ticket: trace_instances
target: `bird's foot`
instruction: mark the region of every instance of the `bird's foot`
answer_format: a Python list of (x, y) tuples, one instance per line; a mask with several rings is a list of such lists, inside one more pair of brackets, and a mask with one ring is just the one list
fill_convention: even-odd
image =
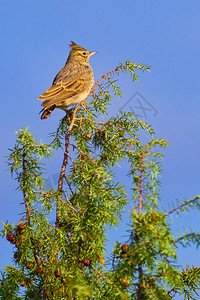
[(72, 109), (66, 110), (68, 109), (63, 109), (66, 113), (68, 120), (71, 121), (71, 117), (73, 113), (74, 109), (73, 107)]

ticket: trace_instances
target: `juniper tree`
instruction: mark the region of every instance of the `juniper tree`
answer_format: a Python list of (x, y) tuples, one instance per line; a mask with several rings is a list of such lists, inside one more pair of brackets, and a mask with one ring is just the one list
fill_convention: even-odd
[[(138, 80), (138, 73), (149, 70), (149, 66), (137, 64), (128, 61), (124, 64), (119, 64), (116, 69), (101, 77), (94, 86), (86, 107), (78, 105), (74, 110), (70, 110), (59, 123), (57, 129), (51, 136), (52, 143), (48, 144), (38, 143), (26, 128), (16, 132), (16, 143), (8, 158), (8, 166), (18, 185), (24, 207), (21, 218), (17, 224), (4, 223), (2, 233), (13, 246), (14, 258), (13, 265), (5, 267), (2, 273), (0, 292), (1, 299), (145, 299), (173, 299), (176, 294), (181, 294), (186, 299), (195, 299), (199, 283), (200, 269), (194, 267), (180, 268), (177, 264), (177, 245), (187, 246), (191, 243), (200, 245), (199, 233), (185, 232), (180, 236), (176, 236), (172, 233), (170, 215), (191, 208), (200, 208), (199, 197), (185, 201), (167, 213), (159, 208), (159, 184), (161, 168), (160, 161), (163, 155), (160, 149), (168, 146), (164, 139), (158, 139), (150, 125), (137, 119), (133, 113), (125, 112), (105, 120), (98, 117), (107, 114), (107, 107), (114, 98), (123, 95), (116, 82), (121, 73), (129, 74), (134, 81)], [(107, 233), (108, 227), (120, 225), (122, 212), (126, 207), (127, 203), (131, 203), (132, 209), (126, 214), (132, 218), (127, 229), (128, 238), (125, 244), (117, 241), (112, 252), (106, 256), (105, 251), (109, 243)], [(52, 153), (63, 148), (63, 156), (57, 189), (50, 188), (46, 181), (43, 165), (45, 158), (48, 169), (48, 159), (52, 159)], [(129, 175), (132, 181), (131, 191), (115, 179), (115, 167), (120, 165), (122, 169), (125, 164), (129, 166)]]

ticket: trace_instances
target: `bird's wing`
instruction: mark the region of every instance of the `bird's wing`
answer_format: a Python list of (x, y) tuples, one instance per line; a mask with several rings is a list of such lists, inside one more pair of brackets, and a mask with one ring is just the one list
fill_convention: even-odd
[(42, 100), (55, 100), (50, 102), (52, 103), (50, 104), (54, 104), (58, 103), (63, 100), (67, 100), (69, 98), (73, 96), (81, 93), (85, 91), (90, 84), (91, 82), (91, 75), (88, 73), (84, 72), (80, 70), (75, 70), (71, 72), (67, 71), (66, 72), (63, 68), (58, 74), (54, 80), (54, 84), (44, 93), (37, 99)]

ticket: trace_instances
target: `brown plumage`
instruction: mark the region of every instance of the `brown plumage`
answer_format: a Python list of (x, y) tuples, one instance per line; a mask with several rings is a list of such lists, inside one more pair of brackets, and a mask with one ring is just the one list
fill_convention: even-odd
[(89, 64), (89, 58), (97, 52), (90, 52), (82, 47), (78, 45), (73, 42), (71, 42), (70, 46), (72, 49), (69, 54), (67, 61), (65, 65), (56, 76), (51, 87), (37, 99), (43, 100), (42, 104), (43, 108), (41, 111), (42, 112), (41, 119), (45, 119), (50, 116), (52, 111), (56, 108), (64, 109), (65, 110), (68, 106), (77, 104), (84, 100), (89, 94), (94, 83), (94, 78), (92, 69)]

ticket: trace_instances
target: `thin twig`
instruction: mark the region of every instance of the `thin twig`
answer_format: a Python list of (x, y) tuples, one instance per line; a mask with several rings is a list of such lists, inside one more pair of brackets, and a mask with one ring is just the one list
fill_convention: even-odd
[(99, 87), (104, 94), (106, 94), (106, 92), (99, 83), (98, 85)]
[(96, 90), (92, 90), (92, 93), (98, 98), (99, 98), (98, 94), (94, 91)]
[(107, 77), (108, 75), (117, 71), (117, 68), (107, 73), (100, 78), (94, 85), (91, 90), (91, 93), (98, 84), (99, 86), (99, 82), (103, 79)]
[[(26, 211), (26, 220), (29, 228), (31, 227), (30, 220), (31, 213), (31, 209), (28, 202), (28, 194), (25, 190), (23, 185), (23, 194), (24, 200)], [(24, 149), (23, 156), (23, 161), (22, 163), (23, 173), (24, 185), (27, 180), (27, 176), (26, 161), (26, 154)], [(40, 261), (37, 255), (36, 250), (35, 243), (33, 239), (33, 236), (31, 236), (30, 240), (32, 245), (34, 258), (38, 266), (40, 263)]]
[(170, 295), (170, 293), (174, 291), (176, 294), (176, 287), (174, 287), (170, 289), (166, 294), (167, 295), (171, 296)]
[(113, 270), (115, 270), (115, 254), (113, 254), (112, 265)]
[(66, 167), (66, 166), (68, 163), (69, 146), (69, 137), (71, 132), (68, 129), (68, 131), (65, 138), (65, 149), (63, 161), (62, 165), (59, 179), (58, 184), (58, 190), (61, 191), (62, 191), (63, 185), (63, 180), (65, 175)]
[(68, 154), (69, 159), (71, 160), (72, 164), (75, 164), (71, 156)]
[(140, 174), (139, 183), (140, 181), (139, 196), (139, 207), (138, 205), (139, 212), (140, 214), (142, 207), (142, 199), (143, 193), (142, 195), (143, 185), (143, 163), (144, 157), (144, 153), (143, 151), (141, 158)]
[(99, 269), (96, 269), (93, 265), (92, 268), (104, 279), (107, 283), (108, 279), (102, 274), (103, 273), (97, 270)]
[(189, 205), (189, 204), (194, 202), (199, 199), (199, 197), (195, 197), (195, 198), (189, 201), (187, 201), (183, 203), (179, 206), (166, 213), (165, 212), (165, 216), (167, 216), (178, 210), (182, 209), (183, 207)]
[(166, 272), (164, 270), (160, 275), (150, 280), (146, 283), (146, 285), (149, 284), (153, 284), (151, 283), (155, 282), (164, 276)]
[[(70, 125), (66, 134), (65, 139), (65, 150), (64, 157), (62, 165), (59, 179), (58, 184), (58, 190), (61, 191), (62, 191), (63, 183), (63, 181), (66, 169), (66, 165), (68, 164), (69, 144), (69, 138), (72, 133), (72, 130), (74, 126), (75, 121), (76, 113), (81, 105), (82, 101), (74, 110), (72, 116), (71, 124)], [(85, 101), (87, 98), (84, 100)]]
[[(173, 240), (174, 245), (176, 243), (178, 243), (186, 238), (193, 237), (200, 237), (200, 234), (193, 232), (186, 234), (185, 235), (181, 237), (176, 239), (177, 240)], [(186, 240), (185, 242), (187, 242)]]
[[(76, 114), (81, 105), (82, 107), (83, 105), (91, 93), (94, 92), (94, 89), (99, 83), (102, 79), (107, 78), (108, 75), (112, 73), (117, 71), (117, 68), (113, 70), (109, 72), (108, 72), (104, 75), (95, 83), (85, 99), (75, 108), (73, 112), (72, 117), (71, 123), (66, 134), (65, 139), (65, 149), (63, 161), (59, 178), (58, 183), (58, 190), (62, 192), (63, 188), (63, 182), (65, 174), (67, 163), (68, 165), (69, 149), (69, 140), (71, 133), (72, 135), (72, 130), (75, 124)], [(57, 207), (56, 218), (56, 222), (58, 222), (59, 216), (58, 212), (58, 208)]]
[(78, 212), (79, 211), (75, 209), (70, 201), (65, 193), (63, 193), (66, 199), (66, 200), (69, 204), (70, 208), (76, 212), (77, 214)]
[(71, 143), (69, 143), (70, 147), (71, 145), (72, 147), (77, 149), (81, 154), (86, 155), (86, 153), (85, 153), (79, 148), (75, 145)]
[[(23, 187), (23, 194), (24, 200), (26, 211), (26, 217), (28, 225), (30, 225), (30, 221), (29, 220), (30, 216), (31, 212), (30, 214), (30, 208), (28, 202), (28, 195), (25, 191), (24, 186)], [(26, 163), (26, 156), (25, 151), (24, 149), (23, 156), (23, 163), (22, 161), (23, 167), (23, 173), (24, 185), (27, 179)]]
[(69, 182), (68, 177), (67, 179), (66, 174), (64, 177), (67, 182), (69, 188), (72, 194), (74, 195), (74, 193)]
[[(70, 125), (66, 134), (65, 139), (65, 149), (63, 161), (59, 178), (58, 183), (58, 189), (61, 193), (63, 190), (63, 182), (66, 170), (66, 167), (68, 163), (69, 151), (69, 139), (72, 133), (72, 130), (75, 124), (74, 125), (75, 121), (76, 113), (81, 105), (82, 105), (82, 101), (74, 110), (72, 116), (71, 124)], [(56, 222), (58, 225), (60, 217), (58, 209), (58, 205), (57, 204), (56, 217)], [(62, 201), (62, 197), (60, 197), (61, 202)], [(84, 100), (85, 101), (87, 98)]]
[(142, 289), (143, 291), (143, 282), (142, 284), (143, 276), (143, 271), (141, 266), (139, 266), (139, 280), (137, 292), (137, 300), (142, 300), (143, 296)]

